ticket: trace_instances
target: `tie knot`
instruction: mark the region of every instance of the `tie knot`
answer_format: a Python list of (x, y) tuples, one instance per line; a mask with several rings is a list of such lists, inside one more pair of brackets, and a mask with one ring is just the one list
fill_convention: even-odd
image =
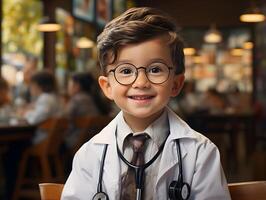
[(145, 143), (149, 137), (146, 133), (144, 133), (142, 134), (134, 136), (132, 134), (129, 139), (129, 141), (132, 146), (134, 152), (136, 153), (140, 153), (144, 151)]

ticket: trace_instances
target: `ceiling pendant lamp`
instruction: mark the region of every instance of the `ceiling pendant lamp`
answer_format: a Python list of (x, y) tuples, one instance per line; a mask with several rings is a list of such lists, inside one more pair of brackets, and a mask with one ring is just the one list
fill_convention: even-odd
[(243, 13), (240, 17), (240, 21), (244, 22), (253, 23), (261, 22), (265, 20), (265, 16), (260, 10), (260, 9), (253, 4), (252, 5), (245, 13)]
[(94, 47), (94, 42), (88, 38), (86, 37), (82, 37), (78, 39), (76, 43), (76, 46), (79, 48), (83, 49), (87, 48), (91, 48)]
[(42, 32), (55, 32), (60, 30), (61, 29), (61, 25), (55, 22), (55, 20), (51, 20), (50, 18), (46, 16), (46, 17), (43, 18), (40, 24), (37, 25), (37, 30), (41, 31)]
[(222, 40), (222, 33), (221, 35), (220, 31), (217, 30), (215, 25), (213, 23), (210, 28), (206, 33), (204, 36), (204, 41), (207, 43), (220, 43)]
[(196, 51), (196, 49), (191, 47), (187, 47), (183, 49), (185, 57), (186, 56), (191, 56), (195, 55)]

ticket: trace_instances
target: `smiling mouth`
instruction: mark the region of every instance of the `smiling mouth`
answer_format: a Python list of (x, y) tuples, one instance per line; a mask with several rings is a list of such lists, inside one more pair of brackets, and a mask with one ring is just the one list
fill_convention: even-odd
[(146, 100), (151, 99), (155, 96), (150, 96), (147, 95), (143, 96), (129, 96), (130, 99), (137, 100)]

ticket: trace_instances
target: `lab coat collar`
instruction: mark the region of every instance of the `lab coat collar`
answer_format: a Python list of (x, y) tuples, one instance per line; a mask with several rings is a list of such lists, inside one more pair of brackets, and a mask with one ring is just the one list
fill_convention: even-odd
[[(196, 136), (191, 132), (193, 132), (191, 128), (179, 117), (170, 109), (167, 106), (166, 110), (167, 110), (170, 127), (170, 134), (167, 140), (174, 140), (184, 138), (196, 138)], [(122, 111), (120, 111), (116, 117), (109, 123), (109, 125), (104, 128), (100, 133), (93, 137), (92, 141), (93, 143), (102, 144), (110, 144), (114, 143), (114, 139), (116, 127), (117, 125), (117, 121), (122, 115)]]

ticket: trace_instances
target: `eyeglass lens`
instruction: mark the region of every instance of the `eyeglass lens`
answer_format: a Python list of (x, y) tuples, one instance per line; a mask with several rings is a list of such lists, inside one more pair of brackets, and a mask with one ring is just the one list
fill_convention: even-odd
[(124, 63), (119, 65), (113, 70), (112, 70), (116, 79), (119, 83), (127, 85), (128, 84), (132, 84), (137, 78), (138, 74), (138, 70), (142, 69), (145, 70), (146, 77), (147, 77), (149, 81), (153, 83), (158, 84), (165, 82), (168, 79), (170, 70), (171, 68), (166, 65), (166, 64), (158, 62), (154, 63), (153, 63), (146, 67), (138, 67), (138, 68), (132, 64), (128, 63)]

